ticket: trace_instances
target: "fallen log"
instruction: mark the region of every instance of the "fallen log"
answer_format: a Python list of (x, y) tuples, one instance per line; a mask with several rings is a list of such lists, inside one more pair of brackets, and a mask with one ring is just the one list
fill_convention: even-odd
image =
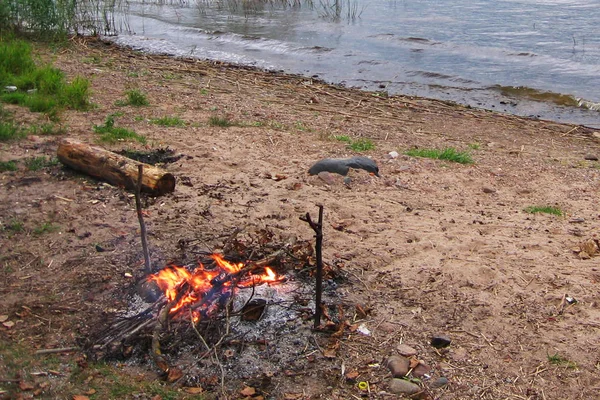
[(141, 190), (156, 195), (162, 195), (174, 191), (175, 185), (175, 178), (172, 174), (154, 166), (142, 163), (96, 146), (92, 146), (74, 139), (67, 138), (60, 142), (57, 152), (57, 156), (62, 163), (74, 169), (103, 180), (113, 185), (124, 187), (128, 189), (135, 189), (138, 176), (138, 165), (144, 164), (141, 186)]

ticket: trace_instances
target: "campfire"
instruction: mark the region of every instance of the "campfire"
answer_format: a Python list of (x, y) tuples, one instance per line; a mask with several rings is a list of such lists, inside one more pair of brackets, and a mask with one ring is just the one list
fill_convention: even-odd
[[(246, 379), (265, 373), (289, 374), (293, 369), (305, 369), (310, 360), (299, 355), (323, 350), (328, 358), (335, 352), (335, 347), (323, 349), (312, 337), (314, 330), (330, 333), (334, 341), (351, 325), (335, 291), (336, 284), (332, 283), (339, 275), (339, 266), (323, 265), (321, 258), (322, 207), (318, 222), (311, 221), (309, 214), (301, 218), (315, 230), (317, 240), (315, 248), (309, 240), (300, 241), (293, 237), (277, 240), (272, 232), (264, 229), (254, 232), (246, 231), (242, 239), (237, 230), (222, 245), (223, 253), (209, 253), (201, 249), (188, 249), (201, 257), (190, 264), (170, 263), (157, 272), (145, 275), (132, 293), (127, 310), (114, 316), (97, 334), (90, 338), (87, 347), (91, 357), (108, 359), (137, 358), (141, 363), (150, 356), (168, 382), (177, 382), (189, 386), (215, 387), (219, 382), (223, 391), (224, 376)], [(327, 294), (323, 288), (322, 279), (326, 281)], [(180, 243), (181, 249), (187, 248), (185, 243)]]
[(221, 254), (213, 254), (209, 256), (214, 260), (216, 268), (207, 270), (201, 262), (192, 272), (181, 266), (170, 265), (155, 274), (150, 275), (147, 280), (151, 282), (155, 282), (169, 302), (169, 310), (170, 318), (174, 318), (191, 315), (194, 323), (215, 314), (218, 310), (222, 309), (231, 298), (237, 288), (254, 287), (265, 283), (272, 284), (283, 281), (284, 277), (277, 275), (270, 266), (258, 266), (254, 264), (234, 263), (226, 261)]

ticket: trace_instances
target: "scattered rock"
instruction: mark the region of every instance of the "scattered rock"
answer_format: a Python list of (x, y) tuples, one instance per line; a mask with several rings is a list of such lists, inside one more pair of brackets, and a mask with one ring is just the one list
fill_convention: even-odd
[(392, 151), (388, 153), (388, 155), (391, 159), (395, 159), (399, 157), (399, 153), (395, 151)]
[(402, 395), (406, 395), (410, 396), (420, 392), (421, 390), (420, 386), (407, 380), (395, 378), (390, 381), (389, 385), (389, 389), (391, 393)]
[(15, 86), (5, 86), (4, 90), (7, 92), (13, 92), (17, 91), (17, 87)]
[(390, 357), (385, 361), (385, 365), (389, 368), (394, 378), (398, 378), (403, 377), (407, 374), (410, 368), (410, 363), (408, 358), (401, 356), (394, 356), (396, 355)]
[(430, 344), (434, 347), (439, 349), (440, 348), (448, 347), (451, 343), (451, 339), (448, 337), (444, 335), (436, 335), (432, 337)]
[(435, 389), (436, 388), (441, 388), (445, 386), (449, 383), (448, 379), (444, 377), (439, 377), (441, 378), (438, 378), (430, 384), (430, 387)]
[(594, 161), (598, 161), (598, 157), (594, 155), (590, 154), (586, 154), (584, 157), (585, 160)]
[(325, 171), (322, 171), (318, 173), (318, 177), (323, 180), (323, 181), (329, 185), (331, 185), (335, 184), (335, 180), (334, 176), (330, 173)]
[(397, 347), (398, 352), (403, 356), (408, 357), (414, 356), (418, 354), (417, 350), (405, 344), (399, 344)]
[(569, 221), (569, 223), (581, 223), (585, 222), (585, 219), (583, 218), (571, 218)]
[(430, 373), (431, 369), (427, 364), (421, 361), (412, 371), (412, 375), (417, 378), (420, 378)]
[(484, 193), (493, 194), (491, 193), (496, 193), (496, 189), (489, 187), (483, 187), (482, 189)]

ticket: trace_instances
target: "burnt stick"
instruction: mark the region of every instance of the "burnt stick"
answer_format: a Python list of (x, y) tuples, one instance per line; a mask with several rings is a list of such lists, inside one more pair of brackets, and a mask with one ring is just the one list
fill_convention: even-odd
[(315, 231), (316, 242), (315, 246), (317, 270), (316, 275), (316, 292), (314, 326), (315, 330), (319, 327), (321, 318), (322, 288), (323, 271), (322, 254), (322, 248), (323, 234), (322, 230), (323, 226), (323, 205), (318, 205), (319, 209), (319, 216), (317, 224), (312, 220), (308, 211), (305, 216), (299, 219), (308, 223), (311, 228)]

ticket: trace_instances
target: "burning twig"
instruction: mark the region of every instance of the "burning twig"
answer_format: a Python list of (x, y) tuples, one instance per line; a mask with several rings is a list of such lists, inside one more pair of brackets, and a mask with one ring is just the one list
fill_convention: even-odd
[(143, 168), (144, 168), (143, 164), (138, 164), (138, 171), (137, 184), (134, 185), (135, 189), (135, 199), (137, 214), (140, 226), (141, 238), (145, 264), (145, 271), (146, 275), (150, 275), (152, 271), (151, 266), (147, 242), (147, 234), (146, 227), (144, 221), (142, 212), (142, 208), (140, 198), (140, 194), (142, 186)]
[(319, 209), (319, 218), (317, 223), (313, 222), (308, 211), (304, 217), (300, 217), (300, 220), (307, 222), (311, 228), (315, 231), (316, 237), (316, 245), (315, 245), (317, 269), (316, 276), (316, 294), (315, 307), (314, 328), (316, 329), (320, 326), (321, 314), (322, 292), (323, 264), (322, 261), (322, 245), (323, 235), (322, 231), (323, 223), (323, 205), (318, 205)]

